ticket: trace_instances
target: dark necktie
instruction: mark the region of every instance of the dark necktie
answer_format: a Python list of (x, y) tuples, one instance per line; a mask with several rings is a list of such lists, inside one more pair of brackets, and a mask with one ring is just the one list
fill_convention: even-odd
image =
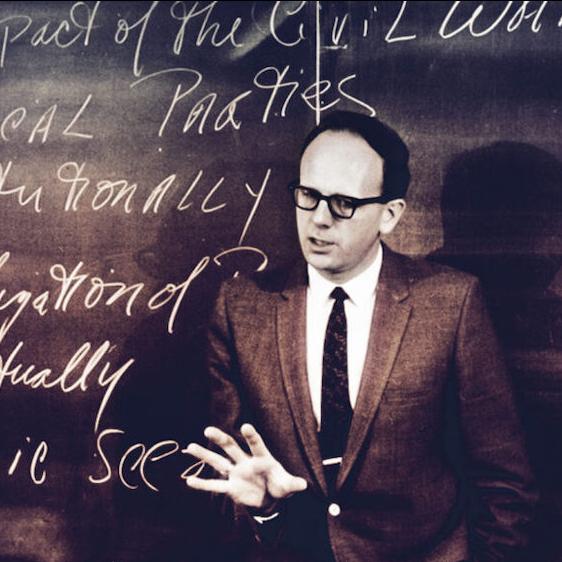
[(341, 287), (336, 287), (329, 296), (335, 300), (328, 322), (324, 343), (322, 385), (320, 439), (320, 446), (329, 488), (333, 489), (338, 470), (345, 448), (353, 412), (349, 398), (347, 363), (347, 325), (344, 306), (344, 301), (349, 297)]

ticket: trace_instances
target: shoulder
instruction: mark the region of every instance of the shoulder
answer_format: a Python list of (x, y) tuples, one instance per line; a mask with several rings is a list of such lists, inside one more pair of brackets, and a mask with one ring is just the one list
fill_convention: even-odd
[[(438, 296), (441, 299), (445, 298), (462, 299), (470, 291), (476, 289), (479, 285), (479, 281), (475, 276), (439, 263), (430, 259), (418, 257), (411, 257), (394, 252), (385, 248), (385, 259), (391, 270), (389, 284), (393, 284), (393, 275), (402, 281), (407, 283), (409, 291), (412, 296), (419, 296), (423, 298), (430, 299)], [(383, 259), (383, 267), (385, 266)]]
[(407, 258), (410, 263), (409, 267), (412, 273), (412, 277), (415, 283), (434, 283), (440, 285), (447, 285), (464, 287), (473, 285), (478, 283), (478, 279), (473, 275), (443, 264), (438, 263), (426, 258)]
[(279, 295), (291, 282), (299, 268), (297, 264), (276, 268), (254, 273), (250, 275), (241, 275), (224, 281), (221, 287), (221, 292), (227, 301), (247, 301), (251, 302), (256, 301), (276, 299)]

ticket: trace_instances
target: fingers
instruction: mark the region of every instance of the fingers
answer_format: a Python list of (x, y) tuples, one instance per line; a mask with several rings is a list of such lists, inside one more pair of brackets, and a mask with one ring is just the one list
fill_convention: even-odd
[(277, 499), (288, 497), (293, 494), (306, 490), (307, 486), (307, 481), (303, 478), (294, 476), (285, 471), (284, 472), (285, 474), (277, 480), (272, 479), (269, 483), (268, 489), (271, 496)]
[(231, 462), (222, 456), (195, 443), (192, 443), (187, 446), (186, 452), (209, 465), (221, 474), (228, 474), (232, 467), (233, 466)]
[(204, 434), (209, 440), (222, 449), (231, 460), (220, 454), (194, 443), (189, 444), (186, 451), (224, 475), (228, 475), (228, 479), (206, 479), (193, 475), (186, 478), (186, 484), (193, 489), (209, 492), (229, 495), (236, 503), (256, 507), (263, 507), (264, 498), (269, 497), (277, 500), (305, 490), (307, 486), (306, 480), (291, 474), (272, 456), (260, 435), (250, 423), (241, 426), (241, 432), (252, 454), (247, 454), (230, 435), (215, 427), (206, 427)]
[(308, 485), (307, 482), (304, 478), (300, 477), (296, 477), (292, 476), (291, 481), (289, 485), (290, 491), (290, 493), (295, 493), (305, 491)]
[(281, 498), (304, 490), (308, 487), (306, 480), (300, 477), (293, 476), (273, 457), (265, 444), (261, 436), (251, 424), (247, 423), (241, 426), (241, 432), (246, 441), (255, 461), (254, 466), (254, 471), (265, 476), (268, 483), (268, 488), (274, 497)]
[(210, 426), (205, 429), (204, 433), (205, 437), (221, 448), (235, 463), (243, 461), (247, 456), (245, 452), (240, 447), (234, 438), (216, 427)]
[(190, 476), (186, 478), (186, 484), (191, 488), (198, 490), (216, 493), (225, 494), (230, 491), (229, 486), (229, 481), (220, 479), (205, 479), (194, 476)]
[(241, 432), (246, 441), (251, 452), (253, 456), (258, 457), (271, 457), (271, 455), (259, 433), (257, 431), (250, 423), (244, 423), (241, 428)]

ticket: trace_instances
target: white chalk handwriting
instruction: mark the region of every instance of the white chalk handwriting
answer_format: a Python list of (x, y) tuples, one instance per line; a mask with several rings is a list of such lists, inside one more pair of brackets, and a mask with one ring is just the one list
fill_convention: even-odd
[(33, 484), (40, 485), (46, 481), (47, 475), (46, 470), (41, 466), (41, 473), (38, 473), (39, 465), (44, 465), (48, 452), (48, 444), (43, 440), (33, 449), (32, 441), (30, 437), (26, 436), (25, 440), (27, 444), (17, 450), (8, 470), (8, 475), (12, 477), (17, 470), (25, 448), (28, 455), (30, 447), (33, 451), (29, 464), (29, 476)]
[(97, 411), (94, 427), (97, 430), (104, 411), (115, 388), (122, 377), (135, 360), (130, 358), (117, 368), (113, 370), (112, 364), (106, 358), (115, 347), (107, 340), (95, 349), (91, 342), (86, 342), (80, 346), (68, 360), (60, 373), (49, 367), (39, 367), (34, 364), (25, 364), (19, 360), (18, 356), (24, 345), (24, 341), (20, 341), (9, 351), (0, 352), (0, 392), (4, 385), (23, 385), (32, 390), (56, 388), (65, 394), (77, 391), (86, 392), (92, 385), (96, 385), (100, 388), (105, 390)]
[(60, 136), (86, 139), (90, 139), (94, 138), (93, 133), (75, 130), (78, 122), (92, 99), (92, 94), (88, 94), (72, 117), (63, 128), (57, 122), (57, 117), (58, 104), (53, 104), (48, 107), (35, 122), (33, 120), (33, 126), (30, 132), (23, 132), (30, 121), (29, 110), (24, 106), (19, 106), (11, 110), (4, 116), (0, 122), (0, 139), (5, 142), (16, 141), (20, 139), (22, 135), (25, 135), (28, 144), (45, 144), (49, 138), (53, 136), (54, 130), (60, 129)]
[[(187, 133), (193, 129), (200, 135), (209, 129), (216, 132), (228, 127), (239, 130), (243, 122), (236, 114), (239, 103), (251, 104), (260, 115), (262, 123), (266, 124), (274, 116), (286, 117), (291, 108), (298, 109), (298, 102), (315, 111), (325, 111), (332, 108), (345, 99), (375, 115), (375, 109), (350, 91), (357, 74), (345, 75), (335, 83), (327, 79), (317, 80), (307, 85), (298, 71), (285, 64), (282, 68), (275, 66), (267, 66), (257, 71), (253, 78), (254, 88), (244, 90), (225, 102), (219, 102), (219, 94), (215, 91), (198, 98), (196, 94), (203, 81), (203, 75), (193, 68), (179, 67), (156, 72), (145, 76), (131, 83), (131, 88), (136, 88), (150, 81), (168, 79), (170, 74), (177, 74), (177, 83), (171, 99), (161, 119), (157, 134), (161, 138), (174, 122), (184, 123), (180, 128), (182, 133)], [(265, 99), (259, 93), (268, 93)]]
[[(119, 447), (119, 440), (126, 437), (126, 432), (118, 428), (105, 428), (96, 435), (95, 451), (92, 456), (99, 461), (100, 465), (96, 474), (89, 474), (87, 480), (90, 484), (99, 485), (110, 483), (115, 479), (124, 487), (132, 491), (142, 488), (157, 492), (161, 492), (157, 485), (154, 471), (164, 459), (179, 455), (186, 458), (186, 465), (178, 475), (178, 479), (186, 480), (189, 476), (200, 474), (205, 467), (205, 463), (191, 456), (187, 451), (187, 443), (183, 448), (177, 440), (163, 439), (150, 444), (139, 442), (129, 445), (122, 451)], [(32, 484), (39, 486), (47, 481), (47, 458), (49, 454), (49, 445), (44, 439), (37, 443), (30, 436), (26, 436), (23, 445), (18, 448), (6, 473), (10, 478), (27, 468), (28, 475)]]
[[(140, 190), (138, 182), (126, 178), (93, 180), (89, 175), (89, 170), (95, 167), (85, 162), (68, 161), (60, 165), (56, 172), (56, 178), (66, 190), (63, 206), (65, 212), (78, 212), (84, 209), (99, 212), (109, 209), (118, 209), (129, 215), (136, 211), (144, 215), (154, 215), (173, 207), (178, 211), (197, 210), (206, 216), (226, 208), (230, 199), (234, 196), (236, 203), (241, 200), (238, 194), (260, 199), (272, 171), (270, 167), (266, 169), (261, 189), (256, 195), (245, 181), (234, 183), (224, 175), (211, 177), (211, 172), (201, 169), (196, 171), (185, 187), (181, 186), (184, 182), (178, 173), (170, 173), (147, 192), (144, 185)], [(0, 201), (4, 198), (9, 199), (21, 207), (26, 207), (38, 214), (43, 211), (44, 195), (44, 186), (14, 185), (12, 178), (16, 170), (13, 161), (9, 160), (4, 164), (0, 162)], [(198, 207), (193, 206), (194, 195), (201, 195), (206, 193)]]
[[(348, 36), (352, 31), (349, 14), (342, 15), (326, 13), (316, 20), (313, 16), (317, 2), (274, 2), (261, 7), (260, 17), (255, 17), (250, 7), (242, 7), (239, 13), (233, 13), (228, 2), (193, 2), (175, 1), (171, 5), (152, 0), (141, 13), (130, 16), (115, 15), (112, 32), (115, 47), (133, 44), (132, 74), (136, 79), (144, 75), (143, 55), (147, 43), (157, 44), (183, 61), (189, 56), (190, 50), (207, 47), (231, 51), (233, 60), (260, 44), (263, 36), (269, 38), (284, 49), (309, 48), (316, 35), (330, 38), (321, 48), (328, 50), (347, 49), (353, 45)], [(20, 8), (17, 12), (0, 17), (0, 69), (6, 68), (12, 46), (16, 44), (28, 45), (32, 48), (52, 47), (67, 49), (73, 46), (92, 48), (95, 29), (101, 27), (99, 15), (101, 2), (80, 2), (71, 3), (65, 15), (54, 17), (33, 17)], [(511, 33), (528, 25), (533, 33), (538, 33), (543, 26), (545, 12), (553, 10), (557, 3), (549, 2), (510, 1), (491, 3), (481, 2), (467, 8), (458, 0), (450, 3), (444, 18), (436, 18), (434, 26), (425, 31), (426, 35), (436, 33), (443, 39), (450, 39), (462, 33), (469, 39), (476, 39), (504, 29)], [(418, 8), (415, 3), (405, 0), (396, 6), (385, 3), (372, 2), (371, 14), (363, 19), (357, 27), (359, 39), (372, 41), (373, 36), (371, 20), (385, 11), (396, 11), (388, 22), (386, 17), (384, 27), (375, 39), (396, 45), (421, 39), (424, 34), (412, 27), (410, 14)], [(156, 15), (160, 24), (163, 20), (172, 24), (170, 32), (162, 37), (161, 26), (155, 24)], [(111, 3), (107, 3), (102, 10), (109, 12)], [(556, 13), (558, 27), (562, 20)], [(152, 69), (153, 74), (160, 69)]]
[(129, 446), (117, 459), (110, 458), (109, 447), (104, 441), (112, 436), (124, 436), (126, 431), (116, 428), (108, 428), (101, 431), (97, 437), (95, 458), (99, 458), (102, 465), (100, 473), (95, 476), (91, 474), (88, 478), (90, 483), (99, 485), (109, 482), (115, 473), (123, 486), (131, 490), (137, 490), (141, 485), (155, 492), (160, 491), (150, 476), (149, 467), (170, 456), (179, 454), (187, 456), (195, 461), (184, 469), (180, 477), (185, 480), (188, 476), (199, 474), (205, 466), (203, 462), (196, 460), (187, 453), (187, 445), (182, 448), (178, 441), (170, 439), (163, 440), (149, 445), (140, 442)]
[(54, 46), (60, 49), (66, 49), (75, 44), (79, 44), (85, 47), (89, 45), (97, 13), (100, 5), (99, 0), (92, 5), (85, 2), (75, 2), (69, 8), (68, 17), (58, 20), (53, 20), (43, 18), (39, 21), (35, 21), (27, 14), (15, 14), (0, 18), (0, 68), (4, 68), (6, 64), (6, 58), (9, 47), (15, 43), (25, 41), (32, 47)]
[[(239, 244), (235, 247), (223, 250), (213, 256), (203, 256), (181, 282), (169, 282), (153, 292), (142, 282), (128, 284), (121, 281), (109, 281), (85, 271), (84, 262), (79, 262), (71, 270), (59, 262), (50, 267), (50, 278), (58, 284), (54, 290), (45, 290), (38, 293), (22, 289), (11, 294), (4, 288), (0, 290), (0, 313), (4, 313), (0, 327), (0, 343), (5, 339), (25, 310), (35, 312), (40, 318), (52, 311), (67, 312), (71, 306), (80, 307), (84, 312), (100, 305), (110, 307), (118, 302), (123, 303), (126, 316), (132, 316), (134, 304), (142, 305), (145, 311), (154, 311), (171, 304), (167, 319), (167, 333), (173, 334), (176, 319), (181, 306), (191, 285), (207, 268), (210, 264), (220, 267), (224, 256), (239, 253), (257, 254), (259, 261), (255, 269), (261, 272), (267, 265), (267, 255), (258, 248)], [(5, 251), (0, 257), (0, 268), (9, 261), (10, 253)]]

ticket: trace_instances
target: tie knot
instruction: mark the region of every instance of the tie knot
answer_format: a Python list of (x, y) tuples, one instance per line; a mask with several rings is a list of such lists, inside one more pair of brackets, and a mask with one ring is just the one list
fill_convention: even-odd
[(338, 302), (342, 302), (349, 298), (349, 297), (345, 291), (341, 287), (337, 286), (333, 290), (330, 295), (330, 297), (334, 299)]

